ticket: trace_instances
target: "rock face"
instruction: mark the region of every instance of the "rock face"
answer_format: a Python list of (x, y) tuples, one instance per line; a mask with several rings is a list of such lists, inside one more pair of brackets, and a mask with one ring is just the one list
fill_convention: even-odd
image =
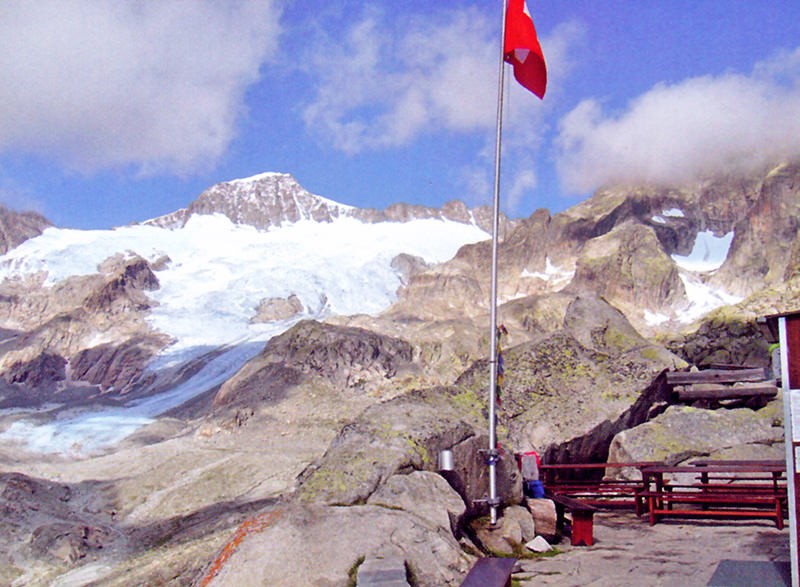
[[(791, 279), (797, 272), (800, 253), (798, 242), (798, 163), (784, 163), (750, 177), (715, 177), (683, 187), (623, 186), (600, 190), (586, 201), (554, 216), (541, 209), (508, 232), (499, 245), (499, 289), (501, 303), (532, 295), (551, 295), (558, 292), (600, 295), (620, 309), (637, 328), (648, 333), (682, 327), (682, 312), (706, 292), (687, 294), (686, 278), (696, 285), (742, 297)], [(434, 312), (444, 316), (477, 315), (488, 310), (491, 244), (486, 242), (463, 247), (454, 259), (440, 267), (414, 275), (401, 293), (400, 307), (405, 315), (429, 320)], [(688, 272), (680, 267), (677, 258), (690, 256), (701, 235), (732, 236), (729, 252), (722, 251), (717, 272)], [(664, 315), (657, 329), (647, 316)]]
[(439, 526), (436, 520), (423, 517), (412, 511), (367, 504), (351, 507), (302, 506), (276, 510), (273, 523), (241, 545), (222, 569), (208, 584), (212, 586), (237, 585), (247, 586), (346, 585), (348, 572), (366, 558), (390, 556), (405, 560), (420, 587), (458, 586), (471, 562), (451, 533), (448, 526)]
[(577, 259), (574, 277), (566, 291), (592, 292), (616, 302), (625, 307), (642, 307), (657, 309), (671, 306), (685, 296), (685, 291), (674, 263), (665, 252), (654, 230), (650, 227), (639, 224), (625, 223), (602, 235), (588, 241)]
[(291, 175), (284, 174), (266, 174), (243, 180), (236, 180), (215, 185), (204, 192), (186, 209), (185, 220), (195, 214), (206, 214), (221, 213), (230, 218), (233, 223), (250, 225), (262, 229), (306, 219), (322, 222), (326, 222), (345, 213), (350, 208), (309, 193), (298, 184)]
[(439, 451), (450, 448), (475, 435), (473, 425), (458, 408), (457, 402), (452, 389), (441, 388), (409, 393), (398, 398), (369, 407), (354, 422), (343, 429), (318, 463), (311, 466), (299, 477), (296, 495), (301, 501), (331, 505), (350, 505), (366, 501), (391, 475), (414, 470), (435, 470)]
[[(380, 316), (335, 317), (327, 322), (303, 321), (273, 340), (215, 394), (184, 409), (196, 421), (163, 420), (128, 442), (126, 450), (82, 463), (35, 463), (42, 476), (2, 473), (5, 549), (0, 549), (0, 583), (21, 582), (34, 563), (48, 568), (41, 585), (70, 570), (62, 582), (103, 584), (344, 585), (363, 558), (394, 557), (405, 562), (419, 585), (459, 585), (478, 547), (490, 545), (492, 531), (473, 541), (466, 528), (479, 528), (489, 487), (485, 460), (488, 374), (489, 243), (464, 246), (451, 261), (435, 267), (403, 254), (392, 261), (402, 280), (398, 303)], [(500, 317), (510, 334), (502, 339), (505, 372), (498, 415), (500, 436), (499, 491), (506, 520), (498, 544), (510, 552), (537, 532), (552, 533), (552, 511), (536, 511), (541, 528), (530, 529), (513, 453), (535, 449), (548, 461), (659, 460), (677, 462), (699, 455), (723, 458), (781, 458), (783, 431), (779, 401), (757, 410), (712, 411), (670, 406), (661, 374), (688, 364), (763, 362), (767, 348), (751, 322), (755, 315), (781, 311), (800, 299), (796, 165), (784, 164), (753, 178), (718, 178), (683, 187), (620, 187), (601, 190), (585, 202), (555, 216), (542, 209), (521, 222), (504, 224), (500, 255)], [(113, 397), (142, 388), (146, 362), (168, 342), (147, 327), (148, 292), (158, 287), (158, 270), (141, 258), (122, 254), (106, 261), (95, 275), (69, 278), (45, 292), (41, 275), (0, 285), (2, 395), (27, 389), (40, 401), (67, 400), (69, 393)], [(235, 222), (265, 229), (304, 219), (326, 222), (341, 216), (401, 222), (415, 218), (445, 218), (485, 226), (486, 213), (453, 201), (440, 210), (401, 204), (382, 210), (355, 210), (307, 193), (288, 175), (268, 174), (213, 186), (188, 207), (151, 223), (179, 227), (193, 214), (222, 213)], [(688, 331), (657, 339), (645, 336), (674, 331), (693, 293), (677, 257), (689, 255), (707, 232), (719, 237), (734, 232), (728, 259), (718, 271), (697, 277), (704, 286), (753, 295), (734, 309), (719, 310)], [(292, 318), (303, 310), (296, 296), (264, 299), (253, 311), (253, 321)], [(444, 448), (453, 451), (456, 470), (437, 473), (437, 457)], [(0, 457), (25, 468), (15, 452), (0, 445)], [(666, 315), (664, 326), (649, 324), (648, 312)], [(221, 556), (228, 563), (207, 574)]]
[[(42, 480), (18, 473), (0, 473), (0, 531), (4, 537), (15, 537), (14, 542), (6, 542), (10, 548), (4, 550), (4, 560), (0, 568), (0, 579), (5, 585), (22, 575), (22, 570), (37, 558), (43, 558), (55, 566), (68, 567), (80, 561), (91, 560), (104, 549), (111, 549), (119, 538), (109, 525), (108, 505), (97, 499), (103, 488), (98, 486), (93, 488), (88, 484), (74, 486)], [(94, 495), (90, 506), (86, 500), (86, 493)]]
[(415, 471), (406, 475), (394, 475), (367, 499), (367, 504), (400, 510), (415, 514), (441, 528), (448, 528), (458, 537), (462, 522), (467, 510), (465, 503), (442, 476), (432, 472), (422, 471)]
[[(83, 394), (114, 392), (126, 393), (139, 384), (146, 365), (152, 356), (169, 342), (166, 337), (152, 331), (144, 318), (151, 305), (146, 293), (159, 287), (158, 279), (147, 261), (138, 256), (128, 257), (118, 255), (109, 259), (100, 266), (98, 274), (70, 278), (44, 289), (36, 278), (28, 281), (6, 281), (0, 284), (0, 313), (5, 323), (16, 328), (3, 343), (4, 353), (0, 361), (0, 374), (9, 383), (36, 389), (38, 401), (46, 401), (69, 386), (89, 384), (96, 387), (83, 387)], [(17, 393), (18, 398), (23, 400), (25, 393)]]
[(613, 462), (646, 461), (661, 461), (676, 464), (694, 457), (730, 459), (767, 458), (781, 459), (785, 458), (781, 402), (772, 402), (766, 407), (757, 411), (745, 408), (730, 410), (708, 410), (677, 406), (673, 406), (656, 418), (637, 427), (620, 432), (611, 443), (608, 460)]
[[(455, 467), (453, 472), (441, 472), (467, 504), (467, 514), (470, 518), (487, 514), (488, 508), (486, 501), (489, 496), (489, 477), (485, 454), (489, 444), (488, 436), (482, 432), (454, 445), (452, 449)], [(496, 466), (497, 493), (505, 506), (510, 507), (521, 502), (522, 496), (522, 479), (513, 456), (508, 450), (501, 450), (500, 459)], [(485, 424), (477, 428), (485, 428)]]
[(771, 367), (768, 343), (764, 339), (755, 320), (757, 315), (768, 315), (769, 311), (758, 314), (750, 312), (738, 312), (727, 309), (721, 309), (712, 313), (702, 320), (696, 330), (683, 334), (675, 335), (666, 342), (666, 346), (689, 363), (701, 367), (708, 367), (714, 365), (744, 365), (756, 367)]
[(319, 378), (352, 392), (363, 393), (396, 377), (404, 371), (412, 368), (413, 349), (407, 342), (358, 328), (336, 326), (309, 320), (299, 323), (285, 333), (272, 339), (258, 357), (251, 361), (238, 373), (224, 384), (215, 397), (215, 404), (235, 403), (241, 405), (253, 400), (257, 402), (276, 398), (287, 385), (295, 385), (308, 378)]
[(273, 298), (262, 300), (257, 309), (255, 316), (250, 320), (255, 323), (263, 323), (290, 318), (299, 314), (305, 309), (297, 295), (293, 294), (286, 298)]
[[(600, 298), (582, 297), (574, 300), (567, 309), (562, 328), (537, 340), (512, 347), (504, 353), (505, 378), (501, 393), (500, 422), (508, 430), (509, 440), (521, 450), (535, 449), (550, 462), (573, 461), (604, 461), (608, 444), (615, 433), (647, 420), (653, 406), (663, 399), (663, 390), (656, 382), (661, 372), (683, 362), (663, 349), (644, 340), (618, 311)], [(455, 383), (462, 393), (471, 394), (477, 405), (487, 384), (488, 365), (480, 360)]]
[(800, 186), (800, 164), (796, 162), (780, 164), (770, 170), (763, 179), (752, 204), (733, 228), (734, 235), (728, 260), (713, 279), (714, 283), (723, 284), (732, 291), (748, 295), (767, 286), (776, 286), (798, 274), (798, 219), (800, 215), (800, 202), (797, 197)]
[(0, 254), (4, 254), (28, 239), (39, 235), (48, 227), (53, 226), (46, 218), (34, 212), (15, 212), (9, 209), (4, 206), (0, 205)]

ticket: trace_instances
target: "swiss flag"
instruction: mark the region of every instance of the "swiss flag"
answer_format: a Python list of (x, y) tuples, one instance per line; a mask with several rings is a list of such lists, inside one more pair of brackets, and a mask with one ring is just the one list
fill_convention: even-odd
[(504, 60), (512, 65), (515, 78), (520, 84), (540, 98), (543, 98), (546, 90), (547, 78), (546, 64), (533, 22), (524, 0), (509, 0), (506, 14), (504, 48)]

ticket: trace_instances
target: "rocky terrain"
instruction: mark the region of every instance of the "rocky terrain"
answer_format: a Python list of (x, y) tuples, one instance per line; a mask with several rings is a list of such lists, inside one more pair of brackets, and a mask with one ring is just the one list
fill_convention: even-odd
[(39, 235), (48, 227), (52, 225), (48, 220), (38, 213), (32, 212), (16, 212), (0, 205), (0, 254), (4, 254), (26, 240)]
[[(174, 227), (184, 225), (191, 216), (218, 213), (223, 214), (236, 224), (253, 226), (260, 229), (266, 229), (306, 219), (325, 223), (340, 217), (351, 217), (369, 223), (388, 221), (399, 222), (422, 218), (448, 219), (460, 222), (473, 222), (487, 231), (491, 232), (492, 210), (488, 207), (470, 209), (461, 201), (455, 200), (446, 204), (440, 209), (401, 203), (392, 205), (384, 210), (355, 208), (338, 203), (307, 192), (290, 174), (266, 173), (244, 181), (238, 180), (216, 184), (204, 192), (187, 207), (167, 215), (149, 220), (146, 224), (158, 226)], [(502, 214), (501, 227), (506, 229), (516, 224)]]
[[(43, 454), (7, 439), (0, 443), (0, 505), (3, 509), (0, 583), (12, 585), (344, 585), (361, 560), (380, 555), (403, 557), (417, 586), (458, 585), (477, 554), (491, 546), (474, 524), (487, 490), (481, 449), (485, 448), (490, 244), (465, 244), (451, 260), (435, 265), (407, 255), (391, 261), (401, 281), (395, 303), (381, 313), (333, 314), (300, 321), (266, 342), (232, 377), (142, 426), (120, 444), (93, 455)], [(531, 533), (520, 516), (521, 484), (511, 453), (535, 449), (548, 461), (663, 460), (677, 463), (698, 455), (723, 458), (783, 458), (783, 427), (780, 397), (762, 406), (713, 409), (676, 403), (664, 381), (665, 371), (722, 364), (769, 367), (769, 348), (755, 324), (755, 317), (798, 308), (800, 165), (786, 162), (749, 177), (714, 177), (686, 186), (614, 186), (599, 191), (586, 201), (557, 215), (541, 209), (525, 220), (505, 221), (500, 253), (500, 319), (509, 333), (503, 340), (505, 374), (497, 422), (504, 453), (500, 478), (511, 543)], [(19, 411), (45, 422), (86, 406), (123, 405), (127, 398), (153, 397), (188, 379), (223, 350), (215, 349), (159, 373), (147, 368), (171, 340), (148, 321), (164, 260), (122, 250), (91, 273), (50, 283), (45, 273), (21, 275), (1, 282), (0, 433), (19, 420)], [(183, 227), (191, 217), (216, 213), (263, 231), (304, 219), (325, 223), (344, 215), (365, 222), (399, 222), (422, 216), (482, 225), (486, 214), (453, 202), (440, 211), (399, 205), (384, 211), (355, 210), (307, 193), (288, 175), (266, 174), (253, 183), (227, 182), (209, 189), (185, 209), (150, 222), (157, 227)], [(253, 322), (281, 321), (304, 311), (299, 296), (264, 299), (253, 311)], [(437, 473), (437, 457), (443, 449), (453, 450), (457, 471), (446, 477)]]

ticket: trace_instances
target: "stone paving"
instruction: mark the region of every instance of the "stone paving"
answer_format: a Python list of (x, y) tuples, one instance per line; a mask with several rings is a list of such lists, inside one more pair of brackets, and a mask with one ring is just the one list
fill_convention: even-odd
[(520, 561), (521, 572), (513, 574), (521, 587), (556, 585), (560, 587), (579, 586), (627, 586), (690, 587), (707, 585), (721, 560), (766, 561), (789, 561), (789, 529), (779, 530), (769, 521), (666, 520), (651, 527), (646, 520), (628, 512), (599, 512), (594, 517), (594, 545), (590, 547), (572, 547), (567, 539), (554, 546), (561, 552), (554, 557)]
[(406, 577), (406, 571), (405, 562), (402, 557), (387, 557), (385, 558), (371, 558), (366, 560), (360, 565), (357, 575), (357, 587), (410, 587)]

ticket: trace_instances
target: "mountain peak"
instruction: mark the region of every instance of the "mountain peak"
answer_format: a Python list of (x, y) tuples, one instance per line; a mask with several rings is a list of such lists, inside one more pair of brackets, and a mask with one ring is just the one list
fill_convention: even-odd
[[(264, 230), (304, 220), (319, 222), (329, 222), (341, 217), (351, 217), (366, 223), (383, 222), (406, 222), (418, 219), (433, 218), (477, 226), (487, 232), (491, 232), (491, 209), (487, 207), (470, 209), (463, 202), (456, 200), (448, 202), (440, 209), (426, 206), (401, 203), (393, 204), (384, 210), (368, 208), (358, 208), (340, 203), (309, 192), (289, 173), (265, 172), (248, 177), (221, 182), (212, 186), (199, 195), (188, 207), (147, 221), (143, 224), (169, 228), (183, 227), (192, 215), (223, 214), (235, 224), (248, 225)], [(510, 228), (513, 223), (502, 214), (501, 223), (504, 229)]]
[(328, 222), (347, 213), (352, 208), (310, 193), (301, 186), (291, 174), (269, 172), (242, 179), (238, 179), (217, 184), (203, 192), (187, 209), (187, 215), (221, 213), (228, 217), (234, 224), (250, 225), (260, 229), (266, 229), (306, 219), (321, 222)]
[(223, 214), (235, 224), (254, 226), (259, 229), (267, 229), (306, 219), (321, 222), (328, 222), (337, 217), (348, 215), (353, 208), (313, 194), (303, 188), (290, 173), (265, 172), (248, 177), (221, 182), (205, 190), (186, 208), (147, 221), (143, 224), (172, 228), (183, 227), (192, 215)]

